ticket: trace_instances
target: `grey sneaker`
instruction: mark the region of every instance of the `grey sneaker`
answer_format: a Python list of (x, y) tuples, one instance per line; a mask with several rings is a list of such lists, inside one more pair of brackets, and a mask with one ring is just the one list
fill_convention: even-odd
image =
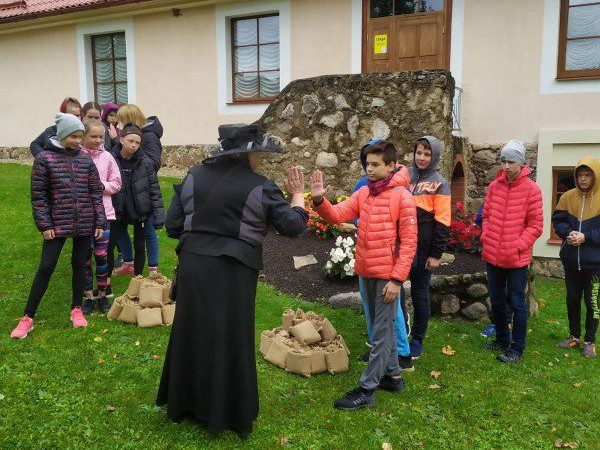
[(591, 359), (596, 358), (596, 354), (595, 343), (588, 342), (584, 342), (583, 352), (582, 353), (585, 358), (589, 358)]
[(500, 362), (507, 364), (514, 364), (522, 360), (522, 355), (521, 355), (514, 350), (512, 349), (508, 349), (503, 353), (497, 356), (496, 359)]
[(375, 400), (373, 392), (369, 392), (359, 387), (352, 390), (347, 393), (342, 397), (334, 402), (334, 407), (338, 409), (349, 410), (354, 410), (371, 407), (375, 405)]
[(557, 344), (557, 348), (567, 349), (576, 347), (580, 345), (580, 341), (579, 339), (574, 337), (575, 336), (570, 336), (563, 341), (562, 341)]

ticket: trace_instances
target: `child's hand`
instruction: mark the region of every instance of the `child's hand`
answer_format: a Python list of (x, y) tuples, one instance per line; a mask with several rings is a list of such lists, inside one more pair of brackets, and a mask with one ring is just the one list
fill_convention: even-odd
[(440, 259), (438, 259), (433, 257), (429, 257), (426, 262), (425, 267), (428, 270), (433, 270), (439, 267), (440, 265)]
[(109, 135), (111, 138), (112, 139), (116, 138), (118, 134), (117, 133), (115, 126), (111, 123), (109, 126)]
[(102, 237), (104, 230), (97, 228), (95, 231), (94, 235), (95, 239), (100, 239), (98, 238)]
[(317, 169), (312, 175), (311, 180), (311, 194), (314, 200), (318, 202), (326, 195), (328, 189), (324, 187), (323, 177), (323, 173)]
[(401, 291), (401, 285), (391, 280), (384, 286), (382, 293), (384, 294), (384, 303), (388, 303), (392, 302), (397, 299)]
[(55, 238), (55, 231), (52, 229), (50, 229), (43, 232), (42, 233), (44, 239), (47, 240), (51, 240)]

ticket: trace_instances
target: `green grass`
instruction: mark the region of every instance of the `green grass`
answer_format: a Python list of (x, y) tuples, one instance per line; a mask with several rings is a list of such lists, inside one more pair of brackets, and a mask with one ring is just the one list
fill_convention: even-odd
[[(598, 361), (583, 360), (578, 351), (560, 351), (554, 345), (567, 334), (563, 284), (559, 281), (538, 281), (538, 291), (543, 304), (539, 316), (531, 321), (525, 361), (509, 368), (496, 362), (493, 355), (482, 349), (481, 324), (453, 322), (435, 319), (430, 324), (425, 355), (416, 362), (417, 372), (405, 376), (407, 388), (403, 394), (377, 393), (377, 407), (360, 412), (342, 412), (332, 409), (332, 402), (341, 394), (355, 386), (364, 366), (355, 357), (365, 350), (364, 317), (350, 310), (334, 310), (276, 293), (270, 286), (260, 285), (257, 295), (256, 333), (278, 325), (284, 306), (301, 307), (327, 314), (348, 343), (352, 353), (349, 373), (338, 375), (319, 375), (309, 379), (289, 374), (257, 358), (260, 395), (260, 414), (253, 434), (244, 440), (229, 431), (216, 436), (190, 423), (172, 424), (154, 403), (170, 327), (143, 329), (94, 316), (86, 330), (72, 330), (69, 320), (70, 286), (70, 248), (67, 244), (36, 317), (35, 329), (27, 339), (16, 341), (8, 337), (20, 317), (38, 261), (42, 238), (33, 225), (29, 196), (29, 167), (0, 163), (0, 448), (94, 448), (98, 449), (133, 448), (278, 448), (284, 437), (289, 448), (379, 449), (384, 441), (397, 448), (552, 448), (557, 439), (578, 444), (580, 448), (600, 448), (600, 422)], [(160, 230), (161, 270), (169, 276), (175, 263), (174, 243)], [(160, 179), (166, 201), (171, 199), (173, 179)], [(122, 292), (127, 284), (123, 277), (114, 277), (115, 292)], [(445, 357), (440, 349), (450, 344), (457, 354)], [(429, 375), (432, 370), (442, 372), (436, 381)], [(441, 389), (429, 388), (436, 383)]]

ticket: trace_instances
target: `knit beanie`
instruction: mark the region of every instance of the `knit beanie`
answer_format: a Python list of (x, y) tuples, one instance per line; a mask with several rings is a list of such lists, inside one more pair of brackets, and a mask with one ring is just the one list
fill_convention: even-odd
[(57, 136), (60, 142), (61, 141), (70, 135), (78, 131), (84, 132), (84, 126), (80, 120), (75, 116), (71, 114), (63, 113), (58, 113), (55, 117), (55, 121), (57, 129)]
[(519, 140), (515, 139), (508, 141), (501, 151), (501, 162), (507, 161), (516, 163), (522, 166), (525, 165), (525, 147), (523, 143)]

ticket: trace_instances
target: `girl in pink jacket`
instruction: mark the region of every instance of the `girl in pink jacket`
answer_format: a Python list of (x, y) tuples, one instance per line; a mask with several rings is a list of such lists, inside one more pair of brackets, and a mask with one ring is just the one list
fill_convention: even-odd
[[(90, 157), (96, 166), (104, 189), (102, 198), (106, 216), (109, 224), (116, 218), (111, 196), (120, 191), (122, 182), (119, 168), (114, 158), (109, 152), (104, 150), (104, 126), (99, 120), (84, 120), (85, 133), (82, 140), (82, 151)], [(95, 258), (97, 287), (98, 291), (97, 298), (99, 312), (106, 313), (111, 308), (107, 296), (111, 294), (108, 276), (107, 251), (110, 234), (110, 224), (102, 235), (93, 241), (86, 263), (86, 286), (85, 290), (86, 300), (82, 309), (84, 314), (90, 314), (96, 307), (93, 288), (93, 275), (91, 267), (92, 248)]]

